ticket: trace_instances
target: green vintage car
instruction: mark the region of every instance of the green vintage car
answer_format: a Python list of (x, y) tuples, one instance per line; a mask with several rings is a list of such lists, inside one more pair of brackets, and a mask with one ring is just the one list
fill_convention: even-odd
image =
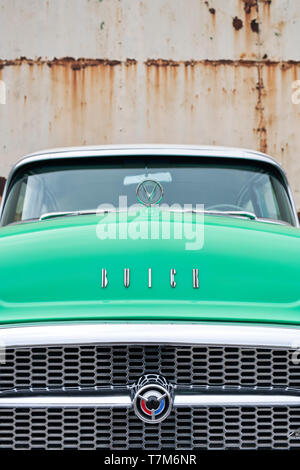
[(2, 201), (0, 237), (0, 448), (27, 449), (231, 449), (284, 449), (300, 447), (300, 248), (300, 233), (296, 211), (284, 172), (273, 159), (256, 151), (216, 147), (143, 145), (90, 147), (51, 150), (27, 156), (16, 165), (9, 176)]

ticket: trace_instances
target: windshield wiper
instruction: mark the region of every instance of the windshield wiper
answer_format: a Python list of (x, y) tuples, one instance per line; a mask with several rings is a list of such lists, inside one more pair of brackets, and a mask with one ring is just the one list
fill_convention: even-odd
[[(292, 225), (285, 221), (274, 219), (269, 219), (257, 217), (254, 213), (246, 211), (224, 211), (208, 210), (186, 209), (170, 209), (170, 212), (189, 213), (209, 215), (218, 216), (225, 216), (241, 218), (245, 218), (250, 220), (254, 220), (266, 223), (273, 223), (283, 225)], [(55, 212), (45, 213), (41, 215), (39, 219), (32, 219), (27, 221), (42, 220), (40, 221), (55, 218), (73, 216), (89, 215), (106, 214), (114, 212), (126, 212), (128, 209), (120, 208), (114, 209), (89, 210), (79, 211), (75, 211)], [(26, 221), (21, 221), (17, 223), (24, 222), (28, 222)]]
[(186, 209), (175, 209), (171, 212), (185, 212), (199, 214), (204, 214), (220, 216), (228, 216), (233, 217), (244, 218), (270, 224), (275, 224), (292, 226), (292, 224), (288, 222), (279, 219), (275, 219), (267, 218), (257, 217), (254, 213), (246, 211), (222, 211), (208, 210)]
[[(102, 214), (114, 212), (120, 212), (120, 209), (103, 209), (101, 210), (93, 210), (75, 211), (55, 212), (45, 213), (40, 216), (39, 220), (44, 220), (61, 217), (74, 216), (85, 215)], [(252, 220), (256, 220), (257, 218), (255, 214), (251, 212), (243, 211), (221, 211), (207, 210), (201, 211), (194, 209), (188, 209), (176, 210), (178, 209), (172, 210), (171, 208), (170, 212), (182, 212), (201, 213), (211, 215), (224, 216), (240, 217), (247, 218)]]
[(224, 211), (208, 210), (186, 209), (173, 209), (175, 210), (171, 210), (171, 212), (184, 212), (198, 214), (210, 215), (223, 216), (229, 216), (234, 217), (245, 218), (253, 220), (257, 220), (257, 218), (255, 214), (251, 212), (245, 211)]
[(114, 212), (119, 212), (119, 210), (105, 209), (101, 209), (103, 210), (93, 210), (75, 211), (55, 212), (51, 212), (42, 214), (39, 219), (40, 220), (44, 220), (61, 217), (74, 216), (89, 215), (102, 214)]
[(207, 210), (203, 212), (205, 213), (203, 214), (217, 215), (224, 216), (222, 215), (229, 216), (246, 218), (253, 220), (256, 220), (257, 218), (255, 214), (251, 212), (245, 211), (217, 211), (211, 210), (213, 211)]

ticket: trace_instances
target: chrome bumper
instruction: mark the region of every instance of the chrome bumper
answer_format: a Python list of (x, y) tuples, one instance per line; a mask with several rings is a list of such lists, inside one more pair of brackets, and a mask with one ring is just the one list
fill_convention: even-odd
[(154, 322), (148, 323), (144, 322), (134, 323), (130, 322), (104, 323), (84, 322), (86, 323), (60, 323), (41, 325), (25, 325), (4, 326), (0, 328), (0, 344), (5, 347), (15, 347), (48, 346), (62, 344), (148, 344), (177, 345), (217, 345), (282, 348), (290, 348), (295, 349), (300, 347), (300, 328), (291, 326), (287, 327), (277, 326), (263, 326), (248, 324), (226, 323), (208, 323), (190, 322), (184, 323)]

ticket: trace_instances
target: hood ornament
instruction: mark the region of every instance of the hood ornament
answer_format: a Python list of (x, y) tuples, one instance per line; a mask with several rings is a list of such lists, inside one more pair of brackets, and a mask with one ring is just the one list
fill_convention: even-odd
[(136, 191), (137, 199), (140, 204), (147, 206), (151, 206), (159, 204), (163, 197), (164, 192), (162, 185), (158, 182), (154, 180), (145, 180), (138, 185)]

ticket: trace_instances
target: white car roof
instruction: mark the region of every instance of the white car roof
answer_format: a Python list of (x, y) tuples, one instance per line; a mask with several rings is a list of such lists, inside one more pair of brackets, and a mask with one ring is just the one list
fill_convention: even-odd
[(177, 145), (155, 144), (135, 144), (133, 145), (110, 145), (90, 146), (68, 147), (48, 149), (28, 154), (19, 161), (16, 166), (34, 161), (48, 160), (54, 158), (66, 158), (81, 157), (98, 156), (145, 155), (155, 154), (160, 155), (186, 155), (203, 156), (240, 158), (268, 162), (280, 167), (277, 161), (268, 155), (254, 150), (233, 147), (217, 146)]

